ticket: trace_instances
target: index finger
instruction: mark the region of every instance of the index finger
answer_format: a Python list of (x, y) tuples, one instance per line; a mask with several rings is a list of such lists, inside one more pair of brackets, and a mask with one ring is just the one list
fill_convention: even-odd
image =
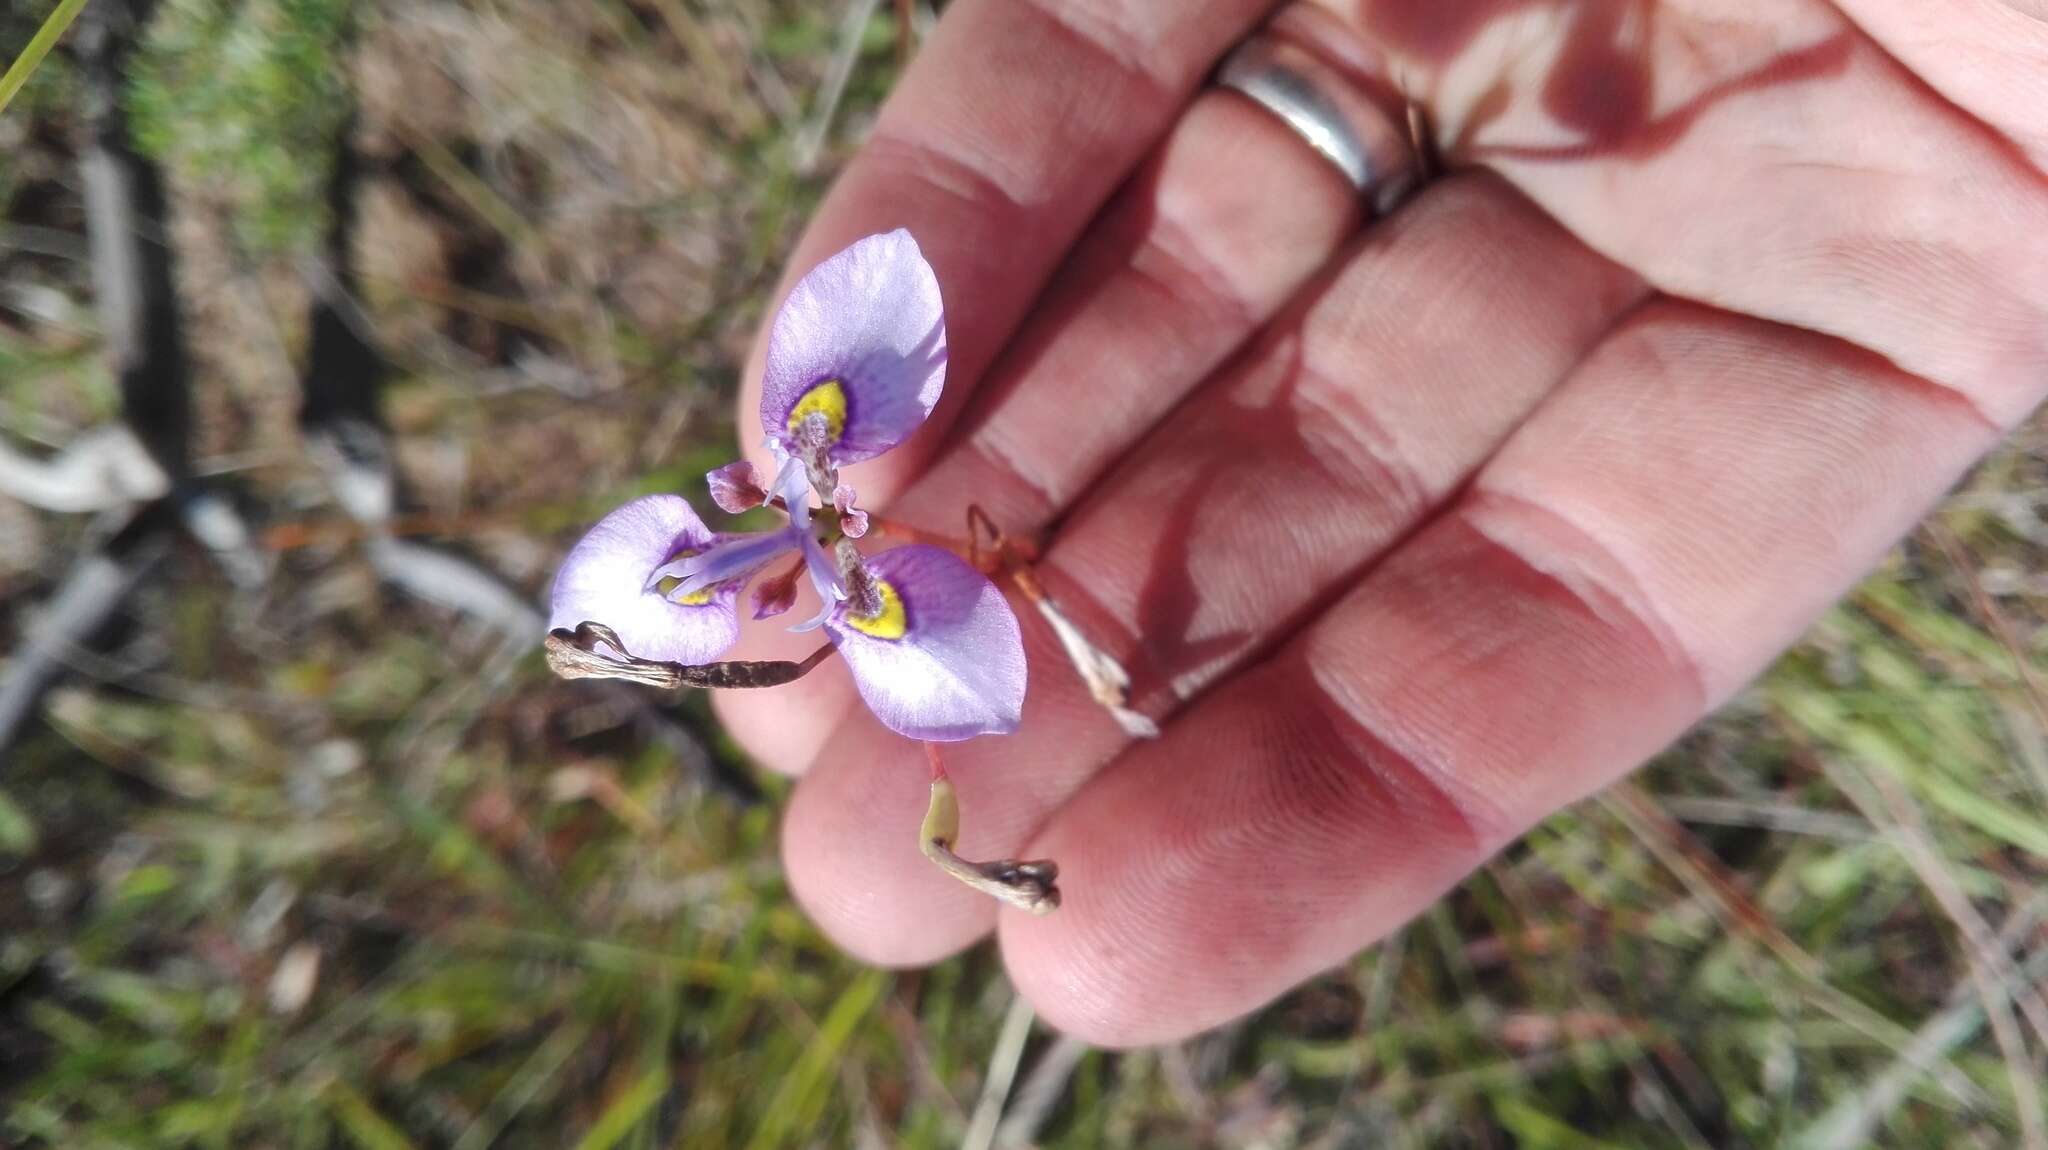
[[(925, 429), (902, 448), (848, 471), (869, 505), (879, 506), (918, 470), (966, 397), (1090, 219), (1179, 114), (1216, 60), (1272, 7), (1275, 0), (1213, 0), (1192, 6), (1177, 0), (961, 0), (949, 7), (931, 39), (891, 95), (870, 138), (833, 187), (797, 245), (776, 296), (779, 301), (803, 272), (860, 237), (905, 226), (913, 233), (943, 288), (949, 348), (948, 377), (943, 399)], [(763, 343), (758, 340), (741, 388), (739, 427), (755, 426)]]

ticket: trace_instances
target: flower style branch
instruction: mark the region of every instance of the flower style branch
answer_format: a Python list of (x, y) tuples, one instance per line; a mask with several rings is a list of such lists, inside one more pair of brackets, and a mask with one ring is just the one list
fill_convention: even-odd
[[(999, 577), (1040, 610), (1099, 700), (1133, 733), (1157, 733), (1148, 720), (1127, 708), (1128, 678), (1118, 664), (1087, 641), (1039, 585), (1030, 567), (1036, 549), (1009, 539), (979, 508), (971, 508), (965, 545), (900, 531), (874, 531), (903, 543), (868, 555), (854, 544), (883, 523), (859, 507), (839, 468), (883, 454), (909, 437), (930, 415), (943, 389), (948, 352), (939, 284), (908, 231), (860, 239), (801, 278), (775, 319), (769, 340), (760, 413), (774, 473), (737, 461), (707, 475), (712, 501), (731, 514), (763, 506), (783, 513), (781, 527), (753, 533), (713, 533), (684, 498), (667, 494), (636, 498), (603, 517), (568, 553), (554, 581), (546, 651), (551, 668), (566, 678), (619, 678), (658, 687), (761, 688), (793, 682), (835, 653), (844, 658), (862, 699), (885, 727), (926, 744), (934, 768), (931, 800), (919, 846), (945, 872), (1012, 905), (1042, 914), (1058, 906), (1057, 867), (1047, 861), (973, 863), (954, 854), (960, 812), (935, 744), (1016, 730), (1028, 677), (1019, 623), (993, 579)], [(792, 631), (823, 630), (830, 643), (801, 662), (718, 661), (739, 640), (739, 596), (752, 583), (748, 611), (758, 621), (790, 612), (800, 577), (811, 582), (822, 607)]]

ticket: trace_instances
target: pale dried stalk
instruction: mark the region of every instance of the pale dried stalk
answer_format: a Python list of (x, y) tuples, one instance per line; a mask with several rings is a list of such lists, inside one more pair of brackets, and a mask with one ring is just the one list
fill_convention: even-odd
[[(732, 661), (694, 666), (634, 657), (611, 628), (586, 620), (573, 629), (559, 628), (550, 631), (543, 644), (551, 670), (564, 679), (620, 679), (665, 689), (694, 688), (754, 689), (783, 685), (801, 678), (837, 649), (827, 644), (801, 662), (775, 661)], [(600, 653), (599, 646), (610, 647), (612, 654)]]
[(1035, 1016), (1027, 1000), (1019, 993), (1013, 998), (1004, 1020), (969, 1128), (961, 1143), (962, 1150), (989, 1150), (995, 1144), (1004, 1105), (1015, 1079)]
[(1092, 698), (1109, 713), (1128, 736), (1145, 739), (1157, 738), (1161, 732), (1153, 720), (1129, 707), (1130, 676), (1120, 663), (1088, 640), (1051, 597), (1041, 593), (1032, 603), (1052, 629), (1063, 650), (1090, 691)]

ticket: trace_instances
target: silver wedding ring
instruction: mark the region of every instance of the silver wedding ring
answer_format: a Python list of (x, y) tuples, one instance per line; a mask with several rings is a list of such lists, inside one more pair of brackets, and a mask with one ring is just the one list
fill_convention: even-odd
[(1371, 98), (1335, 70), (1297, 46), (1260, 33), (1238, 46), (1219, 67), (1214, 83), (1240, 93), (1278, 118), (1319, 154), (1326, 158), (1380, 214), (1390, 210), (1420, 183), (1424, 168), (1408, 121), (1413, 114), (1404, 109), (1398, 124), (1383, 99)]

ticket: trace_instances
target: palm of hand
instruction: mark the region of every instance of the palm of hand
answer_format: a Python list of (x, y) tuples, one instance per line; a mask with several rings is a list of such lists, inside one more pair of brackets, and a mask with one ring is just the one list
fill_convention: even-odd
[(1046, 919), (1007, 914), (928, 867), (904, 832), (925, 804), (918, 748), (880, 730), (830, 668), (785, 695), (720, 697), (737, 737), (768, 761), (805, 772), (784, 827), (790, 878), (805, 907), (851, 951), (893, 965), (933, 961), (997, 927), (1012, 977), (1054, 1023), (1103, 1043), (1170, 1040), (1250, 1009), (1392, 929), (1545, 814), (1627, 772), (1736, 690), (1874, 562), (2048, 387), (2048, 20), (2026, 0), (1799, 0), (1302, 0), (1284, 18), (1332, 64), (1388, 76), (1424, 107), (1453, 173), (1362, 233), (1356, 200), (1333, 170), (1263, 112), (1201, 83), (1217, 57), (1265, 16), (1260, 0), (958, 0), (809, 231), (793, 272), (867, 232), (910, 226), (945, 285), (954, 352), (946, 403), (909, 458), (853, 480), (892, 516), (950, 531), (972, 499), (1013, 529), (1049, 532), (1042, 579), (1132, 671), (1165, 737), (1135, 746), (1094, 707), (1042, 628), (1029, 628), (1035, 673), (1021, 733), (965, 745), (948, 760), (969, 816), (965, 854), (1052, 856), (1063, 866), (1068, 906)]

